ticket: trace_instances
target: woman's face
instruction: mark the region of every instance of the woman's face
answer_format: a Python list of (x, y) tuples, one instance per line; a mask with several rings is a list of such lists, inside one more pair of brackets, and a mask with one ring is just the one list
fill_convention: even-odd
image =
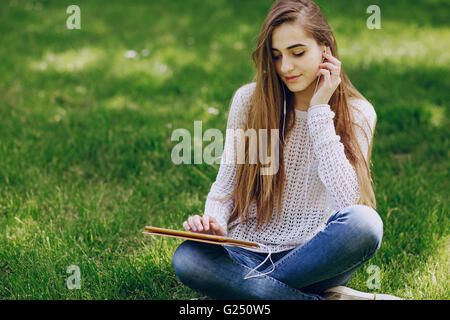
[[(302, 91), (309, 87), (310, 85), (317, 77), (316, 75), (319, 69), (319, 64), (322, 63), (322, 56), (323, 46), (318, 46), (315, 40), (307, 35), (300, 25), (292, 23), (284, 23), (273, 30), (272, 39), (272, 57), (277, 73), (284, 82), (291, 92), (295, 92)], [(298, 76), (300, 77), (291, 80), (287, 77)]]

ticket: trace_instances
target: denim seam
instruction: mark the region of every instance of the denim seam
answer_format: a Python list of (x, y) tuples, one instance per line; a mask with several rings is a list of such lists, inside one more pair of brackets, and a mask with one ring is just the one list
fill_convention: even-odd
[[(332, 277), (336, 277), (345, 273), (349, 271), (354, 268), (360, 267), (366, 263), (372, 258), (370, 256), (368, 259), (364, 259), (361, 261), (348, 268), (344, 271), (341, 272), (337, 274), (332, 276)], [(325, 279), (323, 280), (327, 280), (329, 279)], [(373, 253), (372, 257), (374, 255)], [(322, 279), (321, 281), (323, 281)]]
[(364, 263), (367, 262), (375, 255), (379, 248), (377, 248), (368, 255), (363, 258), (363, 261)]
[[(319, 295), (313, 295), (304, 293), (301, 291), (297, 289), (293, 288), (282, 282), (272, 277), (262, 274), (263, 275), (258, 275), (258, 276), (266, 278), (284, 287), (285, 287), (294, 293), (299, 294), (299, 293), (303, 295), (311, 297), (315, 297)], [(230, 259), (232, 262), (233, 263), (243, 267), (246, 269), (250, 270), (254, 270), (247, 266), (237, 262), (232, 259)], [(260, 272), (256, 270), (254, 271), (260, 274)]]

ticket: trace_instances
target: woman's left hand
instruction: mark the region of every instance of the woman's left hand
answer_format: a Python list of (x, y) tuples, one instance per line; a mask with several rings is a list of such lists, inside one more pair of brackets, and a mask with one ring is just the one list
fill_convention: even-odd
[(340, 75), (341, 67), (341, 63), (336, 57), (332, 56), (330, 48), (327, 45), (326, 49), (326, 53), (321, 53), (325, 59), (325, 61), (319, 65), (319, 70), (316, 76), (322, 76), (319, 81), (316, 93), (312, 96), (310, 103), (310, 107), (321, 104), (328, 104), (328, 103), (341, 81)]

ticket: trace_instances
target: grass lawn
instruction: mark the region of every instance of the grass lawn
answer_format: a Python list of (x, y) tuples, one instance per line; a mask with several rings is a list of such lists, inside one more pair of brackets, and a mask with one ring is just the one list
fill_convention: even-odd
[[(253, 78), (254, 70), (250, 56), (263, 20), (272, 2), (268, 0), (110, 1), (75, 1), (81, 9), (81, 30), (67, 30), (66, 25), (68, 1), (5, 0), (0, 3), (0, 230), (0, 299), (185, 299), (200, 295), (178, 282), (170, 258), (181, 240), (150, 237), (141, 234), (145, 225), (182, 229), (181, 224), (190, 214), (202, 214), (206, 196), (217, 174), (219, 165), (175, 165), (171, 160), (171, 150), (177, 143), (170, 140), (175, 128), (185, 128), (193, 134), (194, 121), (202, 121), (203, 131), (215, 127), (225, 133), (229, 102), (235, 90)], [(354, 275), (348, 286), (359, 290), (394, 294), (405, 299), (449, 299), (449, 149), (450, 28), (446, 16), (448, 1), (380, 1), (382, 30), (369, 30), (366, 25), (368, 1), (324, 1), (318, 1), (335, 33), (343, 67), (354, 85), (374, 104), (378, 117), (372, 160), (377, 208), (384, 222), (383, 244), (374, 258)], [(79, 266), (81, 274), (81, 289), (68, 290), (66, 281), (72, 274), (66, 272), (70, 265)], [(380, 267), (381, 289), (367, 289), (368, 265)]]

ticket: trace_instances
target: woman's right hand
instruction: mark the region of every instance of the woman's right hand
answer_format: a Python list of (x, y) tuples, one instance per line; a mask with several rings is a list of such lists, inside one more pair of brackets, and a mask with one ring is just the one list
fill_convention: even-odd
[(202, 217), (198, 215), (190, 216), (187, 221), (183, 222), (183, 226), (187, 231), (206, 234), (216, 235), (221, 236), (225, 236), (225, 231), (217, 222), (214, 218), (207, 215), (205, 215)]

